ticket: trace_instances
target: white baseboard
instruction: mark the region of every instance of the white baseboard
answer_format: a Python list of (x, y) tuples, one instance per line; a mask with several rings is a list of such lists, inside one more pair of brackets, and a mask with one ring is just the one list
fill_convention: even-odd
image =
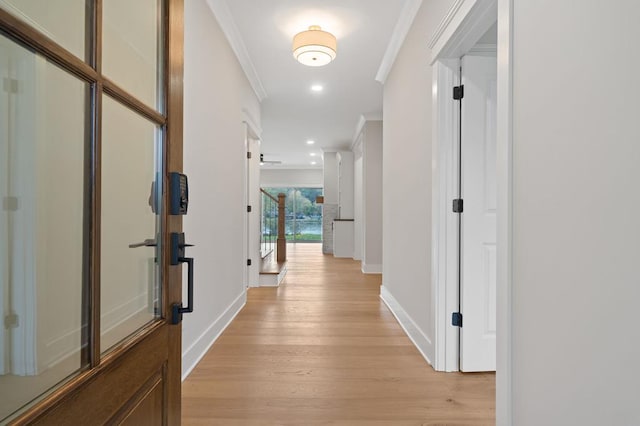
[(216, 320), (182, 353), (182, 380), (184, 381), (191, 372), (217, 339), (246, 304), (247, 294), (245, 290), (238, 296)]
[(428, 363), (433, 366), (432, 362), (429, 355), (434, 353), (434, 348), (431, 339), (417, 326), (413, 320), (401, 306), (383, 284), (381, 290), (380, 297), (382, 300), (390, 310), (407, 335)]
[(361, 271), (365, 274), (382, 274), (382, 264), (367, 264), (363, 262), (361, 267)]

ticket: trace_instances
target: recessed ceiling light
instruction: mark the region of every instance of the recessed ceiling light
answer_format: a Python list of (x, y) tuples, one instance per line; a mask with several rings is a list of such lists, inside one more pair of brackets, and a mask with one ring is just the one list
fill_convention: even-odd
[(310, 145), (312, 145), (316, 142), (313, 140), (307, 140), (307, 141), (306, 143)]
[(322, 92), (323, 90), (323, 86), (321, 85), (316, 84), (311, 86), (311, 90), (315, 92)]
[(314, 152), (310, 153), (310, 156), (316, 156), (316, 154), (317, 153)]
[(317, 164), (314, 160), (313, 162), (312, 160), (311, 165), (316, 165)]

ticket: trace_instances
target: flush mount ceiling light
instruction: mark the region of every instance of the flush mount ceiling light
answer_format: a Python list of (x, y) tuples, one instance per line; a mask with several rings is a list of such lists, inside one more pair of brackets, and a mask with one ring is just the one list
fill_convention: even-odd
[(306, 143), (310, 145), (312, 145), (316, 142), (313, 140), (307, 140), (307, 141)]
[(296, 60), (305, 65), (310, 66), (322, 66), (331, 62), (336, 56), (337, 46), (336, 39), (334, 35), (325, 31), (322, 31), (320, 26), (310, 26), (308, 30), (296, 34), (293, 39), (293, 55)]

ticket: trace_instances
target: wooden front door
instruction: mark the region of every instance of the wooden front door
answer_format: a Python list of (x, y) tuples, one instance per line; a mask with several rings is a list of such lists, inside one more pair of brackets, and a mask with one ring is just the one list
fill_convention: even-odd
[(0, 197), (3, 203), (0, 218), (0, 311), (3, 321), (0, 334), (0, 424), (94, 425), (103, 424), (180, 424), (181, 352), (181, 325), (172, 322), (172, 306), (182, 300), (181, 266), (171, 261), (171, 235), (181, 232), (182, 216), (169, 214), (170, 172), (182, 171), (183, 0), (88, 0), (40, 1), (8, 0), (0, 2), (0, 156)]

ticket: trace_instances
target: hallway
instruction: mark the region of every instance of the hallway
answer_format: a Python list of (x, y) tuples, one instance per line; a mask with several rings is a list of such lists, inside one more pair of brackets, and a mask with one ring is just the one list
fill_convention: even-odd
[(494, 424), (495, 375), (489, 374), (436, 373), (424, 360), (379, 298), (380, 275), (364, 275), (359, 271), (360, 262), (321, 254), (321, 244), (289, 244), (288, 248), (288, 274), (279, 288), (253, 288), (248, 291), (248, 303), (183, 383), (182, 424), (223, 425), (441, 425), (445, 424), (484, 425)]

